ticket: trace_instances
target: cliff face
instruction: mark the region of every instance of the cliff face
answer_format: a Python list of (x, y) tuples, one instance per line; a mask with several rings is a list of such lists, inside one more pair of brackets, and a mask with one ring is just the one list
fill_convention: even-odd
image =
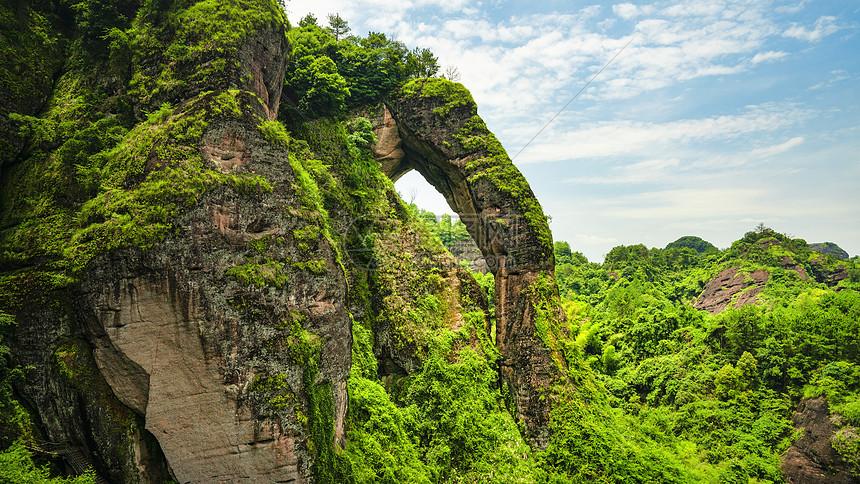
[[(44, 254), (21, 247), (3, 286), (18, 321), (17, 348), (32, 348), (16, 354), (18, 363), (36, 367), (19, 391), (32, 405), (44, 434), (39, 440), (79, 449), (96, 469), (117, 482), (160, 481), (169, 474), (182, 481), (235, 480), (247, 475), (266, 480), (288, 480), (311, 476), (310, 426), (298, 421), (298, 407), (331, 425), (329, 432), (342, 440), (346, 405), (346, 379), (350, 364), (350, 321), (345, 308), (345, 278), (331, 242), (325, 237), (315, 237), (300, 248), (293, 238), (296, 232), (322, 233), (326, 230), (318, 202), (307, 196), (278, 129), (265, 129), (276, 115), (287, 57), (286, 24), (278, 5), (250, 8), (251, 24), (223, 25), (225, 29), (245, 28), (231, 40), (236, 62), (201, 75), (202, 67), (223, 62), (223, 45), (216, 48), (185, 18), (207, 15), (205, 4), (174, 13), (175, 24), (158, 18), (159, 12), (139, 12), (130, 42), (144, 43), (157, 33), (165, 46), (189, 43), (193, 54), (172, 60), (168, 50), (143, 49), (135, 53), (133, 79), (138, 81), (137, 95), (104, 87), (69, 65), (55, 90), (53, 106), (46, 117), (57, 124), (69, 123), (62, 98), (69, 95), (123, 97), (136, 111), (170, 103), (134, 127), (103, 155), (95, 197), (66, 204), (54, 197), (56, 217), (70, 216), (73, 232), (51, 234), (68, 244), (62, 253)], [(18, 223), (7, 234), (8, 247), (17, 250), (34, 222), (25, 198), (46, 195), (21, 180), (43, 181), (45, 164), (54, 161), (64, 189), (76, 184), (57, 152), (35, 153), (13, 167), (4, 184), (6, 223)], [(36, 309), (23, 294), (41, 291), (49, 309)], [(275, 394), (290, 405), (272, 405)], [(166, 75), (185, 82), (161, 83)], [(95, 84), (95, 93), (85, 91), (82, 84)]]
[[(468, 92), (462, 87), (441, 79), (411, 81), (385, 108), (379, 139), (403, 152), (402, 158), (384, 154), (381, 160), (388, 176), (396, 177), (411, 169), (417, 170), (444, 196), (466, 226), (482, 253), (496, 284), (496, 343), (502, 356), (501, 372), (514, 397), (518, 418), (525, 423), (530, 439), (539, 445), (546, 444), (549, 415), (548, 390), (564, 371), (563, 359), (549, 342), (553, 336), (550, 322), (563, 320), (553, 275), (554, 265), (552, 242), (547, 220), (526, 181), (510, 160), (501, 145), (477, 114), (477, 107)], [(396, 124), (401, 141), (392, 143), (389, 132), (392, 121)], [(390, 150), (376, 149), (377, 154)]]
[[(493, 403), (502, 393), (490, 376), (497, 362), (530, 440), (545, 444), (552, 399), (546, 388), (560, 380), (564, 365), (553, 340), (560, 315), (553, 275), (552, 245), (546, 221), (529, 187), (477, 115), (468, 92), (446, 81), (418, 81), (393, 97), (383, 116), (397, 127), (395, 143), (378, 164), (368, 144), (342, 121), (294, 119), (278, 108), (289, 51), (286, 20), (278, 2), (147, 2), (113, 14), (77, 9), (69, 38), (59, 43), (68, 62), (59, 71), (46, 107), (7, 104), (25, 115), (16, 122), (24, 139), (3, 166), (1, 206), (3, 255), (0, 264), (0, 308), (18, 321), (11, 339), (15, 364), (31, 368), (15, 390), (34, 421), (33, 444), (68, 463), (86, 461), (101, 476), (115, 482), (342, 481), (371, 461), (351, 461), (341, 454), (349, 439), (361, 440), (364, 421), (356, 412), (376, 412), (365, 402), (349, 403), (359, 392), (377, 388), (376, 377), (401, 389), (417, 378), (430, 378), (429, 361), (478, 366), (495, 423), (516, 436), (515, 422)], [(443, 191), (465, 220), (496, 277), (496, 354), (484, 293), (404, 208), (385, 173), (395, 176), (401, 163), (409, 163)], [(26, 4), (27, 15), (48, 15), (50, 8)], [(111, 40), (86, 30), (98, 21)], [(432, 398), (413, 388), (403, 398)]]

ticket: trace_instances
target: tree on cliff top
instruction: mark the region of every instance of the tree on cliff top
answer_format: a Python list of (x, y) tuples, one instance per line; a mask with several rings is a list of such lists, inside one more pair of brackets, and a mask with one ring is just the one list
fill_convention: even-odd
[(348, 24), (349, 23), (338, 14), (328, 14), (329, 27), (327, 30), (334, 36), (336, 40), (340, 40), (345, 37), (350, 33), (351, 29)]

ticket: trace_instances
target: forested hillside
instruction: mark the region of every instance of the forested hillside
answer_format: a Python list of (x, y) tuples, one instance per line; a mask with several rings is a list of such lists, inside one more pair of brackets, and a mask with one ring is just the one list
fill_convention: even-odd
[[(793, 477), (852, 483), (860, 477), (860, 264), (829, 244), (811, 245), (760, 226), (724, 251), (697, 237), (683, 237), (663, 250), (634, 246), (613, 248), (602, 264), (591, 262), (563, 241), (553, 244), (547, 218), (527, 182), (480, 116), (467, 87), (441, 77), (433, 52), (407, 46), (380, 33), (354, 35), (341, 17), (288, 21), (281, 2), (240, 0), (33, 0), (1, 4), (0, 152), (0, 482), (779, 482)], [(446, 196), (467, 223), (436, 217), (402, 201), (392, 180), (415, 169)]]
[[(580, 467), (575, 475), (584, 480), (609, 475), (621, 480), (650, 475), (667, 480), (718, 482), (781, 482), (788, 476), (811, 478), (810, 467), (822, 472), (816, 477), (823, 482), (853, 482), (860, 477), (860, 443), (857, 429), (860, 419), (860, 259), (843, 260), (818, 249), (836, 244), (807, 244), (760, 225), (724, 251), (697, 237), (685, 236), (659, 250), (641, 245), (616, 247), (608, 253), (603, 264), (591, 262), (564, 242), (556, 242), (557, 278), (571, 330), (567, 344), (575, 366), (600, 396), (583, 405), (582, 412), (607, 412), (598, 418), (592, 413), (578, 439), (567, 442)], [(454, 246), (463, 224), (416, 209), (447, 246)], [(717, 299), (721, 308), (712, 312), (696, 308), (707, 306), (707, 298)], [(833, 445), (829, 453), (809, 449), (815, 445)], [(818, 444), (803, 439), (804, 433), (815, 435)], [(651, 458), (655, 468), (643, 468)]]

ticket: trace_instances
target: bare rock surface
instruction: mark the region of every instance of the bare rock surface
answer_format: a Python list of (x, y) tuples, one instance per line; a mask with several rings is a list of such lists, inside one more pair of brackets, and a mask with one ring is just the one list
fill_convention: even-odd
[(701, 295), (694, 304), (695, 308), (714, 313), (719, 313), (730, 307), (738, 308), (756, 302), (758, 294), (762, 291), (769, 278), (768, 272), (761, 270), (757, 270), (748, 274), (741, 272), (736, 268), (730, 268), (721, 272), (707, 284)]
[(788, 450), (782, 459), (781, 468), (789, 484), (814, 484), (818, 483), (849, 484), (859, 482), (850, 475), (847, 467), (830, 443), (835, 430), (829, 411), (827, 401), (821, 397), (801, 401), (793, 418), (795, 426), (804, 433)]
[[(206, 323), (198, 301), (191, 300), (187, 307), (179, 307), (179, 302), (172, 298), (168, 281), (151, 281), (141, 278), (132, 280), (122, 280), (104, 289), (100, 297), (98, 318), (114, 348), (145, 371), (148, 386), (142, 388), (133, 381), (126, 384), (118, 382), (119, 378), (107, 378), (122, 401), (134, 401), (137, 408), (141, 404), (139, 393), (145, 390), (148, 396), (143, 413), (147, 430), (156, 437), (177, 479), (181, 482), (214, 482), (235, 481), (243, 476), (269, 481), (299, 480), (298, 461), (294, 450), (295, 438), (263, 427), (264, 423), (255, 422), (247, 409), (241, 409), (237, 401), (237, 392), (224, 383), (224, 378), (216, 362), (205, 354), (198, 328)], [(111, 350), (99, 348), (95, 355), (107, 376), (114, 368), (105, 356)]]

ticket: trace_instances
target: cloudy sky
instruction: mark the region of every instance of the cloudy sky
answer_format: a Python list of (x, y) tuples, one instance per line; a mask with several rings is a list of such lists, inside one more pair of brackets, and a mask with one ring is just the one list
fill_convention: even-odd
[[(443, 66), (455, 66), (478, 102), (481, 114), (509, 151), (527, 178), (549, 216), (554, 235), (597, 261), (614, 245), (640, 243), (660, 247), (684, 234), (699, 235), (724, 248), (760, 222), (807, 241), (835, 241), (853, 255), (860, 254), (860, 4), (854, 0), (678, 0), (632, 3), (563, 1), (373, 0), (288, 0), (287, 9), (293, 23), (310, 11), (320, 17), (336, 11), (349, 21), (355, 33), (385, 32), (409, 45), (432, 48)], [(414, 172), (397, 183), (402, 196), (436, 212), (450, 211), (442, 198)], [(524, 151), (525, 144), (617, 53), (615, 61)]]

